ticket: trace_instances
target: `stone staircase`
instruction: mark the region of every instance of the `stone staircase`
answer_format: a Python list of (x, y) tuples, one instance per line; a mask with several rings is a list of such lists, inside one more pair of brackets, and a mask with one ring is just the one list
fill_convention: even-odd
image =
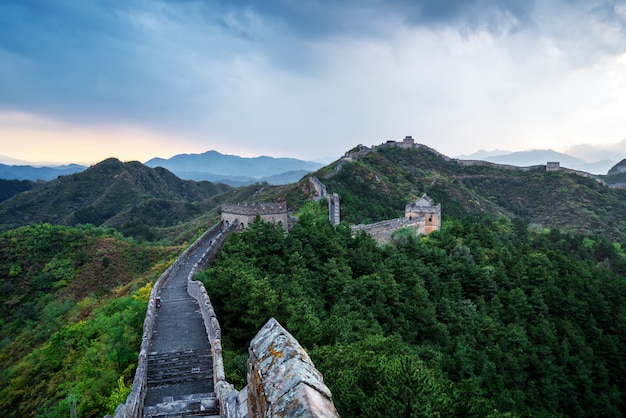
[(213, 388), (213, 369), (210, 347), (165, 353), (149, 353), (147, 360), (148, 365), (147, 380), (148, 388), (155, 393), (163, 394), (162, 401), (152, 405), (143, 407), (143, 418), (211, 417), (219, 417), (219, 411), (218, 402), (215, 393), (176, 394), (181, 386), (189, 383), (202, 381), (204, 387)]
[(152, 353), (148, 355), (147, 361), (148, 365), (147, 382), (149, 388), (152, 388), (186, 382), (208, 379), (212, 380), (213, 376), (211, 352), (209, 348), (201, 348), (169, 353)]
[(184, 395), (176, 398), (171, 396), (164, 397), (163, 402), (153, 406), (144, 407), (143, 414), (143, 418), (181, 418), (185, 417), (208, 418), (220, 418), (217, 400), (215, 393), (201, 393), (199, 394)]

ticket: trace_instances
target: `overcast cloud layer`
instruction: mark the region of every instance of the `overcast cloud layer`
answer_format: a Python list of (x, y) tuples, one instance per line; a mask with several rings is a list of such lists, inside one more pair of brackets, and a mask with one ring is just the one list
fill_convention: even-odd
[(565, 148), (581, 144), (603, 144), (626, 157), (626, 7), (625, 1), (365, 0), (351, 2), (294, 0), (192, 1), (0, 0), (0, 154), (32, 161), (94, 162), (109, 156), (140, 160), (211, 149), (244, 156), (267, 155), (332, 160), (359, 143), (370, 145), (409, 135), (449, 156), (471, 153), (479, 149)]

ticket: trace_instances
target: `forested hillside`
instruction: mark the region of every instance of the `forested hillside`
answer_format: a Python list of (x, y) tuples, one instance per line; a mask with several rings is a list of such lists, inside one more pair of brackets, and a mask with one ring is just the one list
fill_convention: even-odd
[(93, 166), (82, 172), (57, 178), (32, 191), (18, 194), (0, 204), (0, 227), (4, 229), (41, 222), (65, 225), (92, 224), (98, 226), (115, 227), (127, 234), (150, 240), (159, 238), (156, 228), (171, 227), (190, 220), (215, 207), (207, 208), (200, 203), (225, 191), (231, 190), (230, 186), (206, 182), (196, 182), (182, 180), (163, 168), (150, 168), (138, 162), (123, 163), (116, 159), (111, 158)]
[(228, 379), (243, 385), (247, 342), (269, 317), (276, 317), (306, 347), (333, 394), (341, 417), (440, 416), (508, 416), (617, 417), (626, 411), (625, 397), (626, 379), (626, 259), (621, 247), (599, 236), (574, 235), (553, 229), (548, 232), (531, 232), (522, 221), (480, 215), (445, 221), (442, 230), (425, 237), (417, 237), (409, 230), (398, 230), (393, 244), (381, 247), (368, 235), (351, 236), (351, 230), (342, 224), (333, 229), (320, 208), (309, 205), (288, 235), (279, 225), (255, 222), (244, 232), (232, 235), (210, 269), (200, 274), (209, 291), (222, 327)]
[(2, 416), (20, 418), (31, 416), (50, 417), (68, 417), (71, 397), (76, 400), (78, 417), (101, 417), (115, 408), (125, 398), (136, 368), (144, 318), (151, 285), (169, 265), (182, 248), (139, 244), (124, 237), (114, 230), (85, 226), (75, 228), (41, 224), (16, 229), (0, 234), (0, 384), (0, 409)]
[(405, 205), (425, 192), (437, 202), (442, 204), (443, 217), (460, 217), (467, 213), (480, 213), (521, 219), (533, 229), (558, 228), (566, 231), (600, 235), (626, 244), (626, 190), (609, 188), (595, 179), (563, 171), (548, 172), (544, 170), (520, 171), (494, 166), (467, 166), (446, 157), (426, 147), (418, 146), (408, 149), (384, 145), (374, 149), (354, 162), (345, 162), (336, 174), (326, 178), (339, 163), (335, 163), (316, 173), (327, 187), (329, 193), (336, 192), (341, 197), (342, 220), (356, 224), (382, 220), (403, 215)]
[(31, 190), (37, 183), (27, 180), (10, 180), (0, 179), (0, 202), (6, 200), (15, 195), (28, 190)]
[(151, 241), (184, 242), (214, 224), (219, 218), (222, 202), (238, 202), (250, 200), (285, 199), (280, 191), (286, 188), (261, 183), (235, 189), (227, 185), (201, 181), (182, 180), (167, 170), (159, 167), (151, 168), (137, 162), (122, 162), (112, 158), (103, 161), (80, 173), (60, 177), (54, 180), (42, 183), (33, 188), (35, 183), (5, 182), (1, 184), (8, 198), (0, 204), (0, 231), (41, 222), (72, 226), (87, 224), (115, 228), (127, 236), (140, 240)]

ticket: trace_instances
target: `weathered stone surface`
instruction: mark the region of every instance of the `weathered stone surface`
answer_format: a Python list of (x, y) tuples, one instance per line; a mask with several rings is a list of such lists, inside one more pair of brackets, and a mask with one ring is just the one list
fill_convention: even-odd
[(332, 401), (332, 395), (324, 383), (322, 375), (315, 367), (309, 356), (293, 336), (282, 327), (273, 317), (259, 332), (251, 342), (249, 350), (248, 373), (248, 416), (271, 417), (339, 417)]

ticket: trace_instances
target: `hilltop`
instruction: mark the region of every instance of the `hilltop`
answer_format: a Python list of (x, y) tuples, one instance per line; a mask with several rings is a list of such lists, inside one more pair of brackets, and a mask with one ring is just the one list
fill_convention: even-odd
[[(335, 192), (340, 195), (343, 221), (354, 224), (372, 222), (401, 216), (405, 205), (425, 193), (441, 204), (444, 219), (464, 216), (474, 213), (520, 219), (535, 229), (558, 228), (566, 231), (605, 236), (610, 239), (626, 242), (626, 191), (609, 187), (597, 177), (590, 174), (568, 170), (547, 171), (545, 166), (522, 168), (485, 162), (477, 162), (451, 159), (426, 146), (416, 145), (409, 148), (400, 147), (395, 143), (388, 143), (375, 148), (356, 147), (339, 160), (315, 173), (326, 185), (330, 193)], [(304, 180), (298, 184), (305, 191), (308, 187)]]
[(110, 158), (90, 167), (86, 170), (75, 174), (59, 177), (36, 188), (16, 195), (0, 204), (1, 226), (5, 229), (12, 227), (43, 222), (64, 225), (91, 224), (98, 226), (112, 226), (131, 233), (134, 227), (165, 227), (188, 221), (204, 211), (194, 203), (203, 201), (223, 192), (231, 190), (230, 186), (205, 182), (196, 182), (182, 180), (164, 168), (150, 168), (138, 162), (122, 162), (114, 158)]
[(608, 172), (606, 176), (602, 176), (602, 179), (613, 187), (616, 188), (626, 189), (626, 158), (612, 167)]

